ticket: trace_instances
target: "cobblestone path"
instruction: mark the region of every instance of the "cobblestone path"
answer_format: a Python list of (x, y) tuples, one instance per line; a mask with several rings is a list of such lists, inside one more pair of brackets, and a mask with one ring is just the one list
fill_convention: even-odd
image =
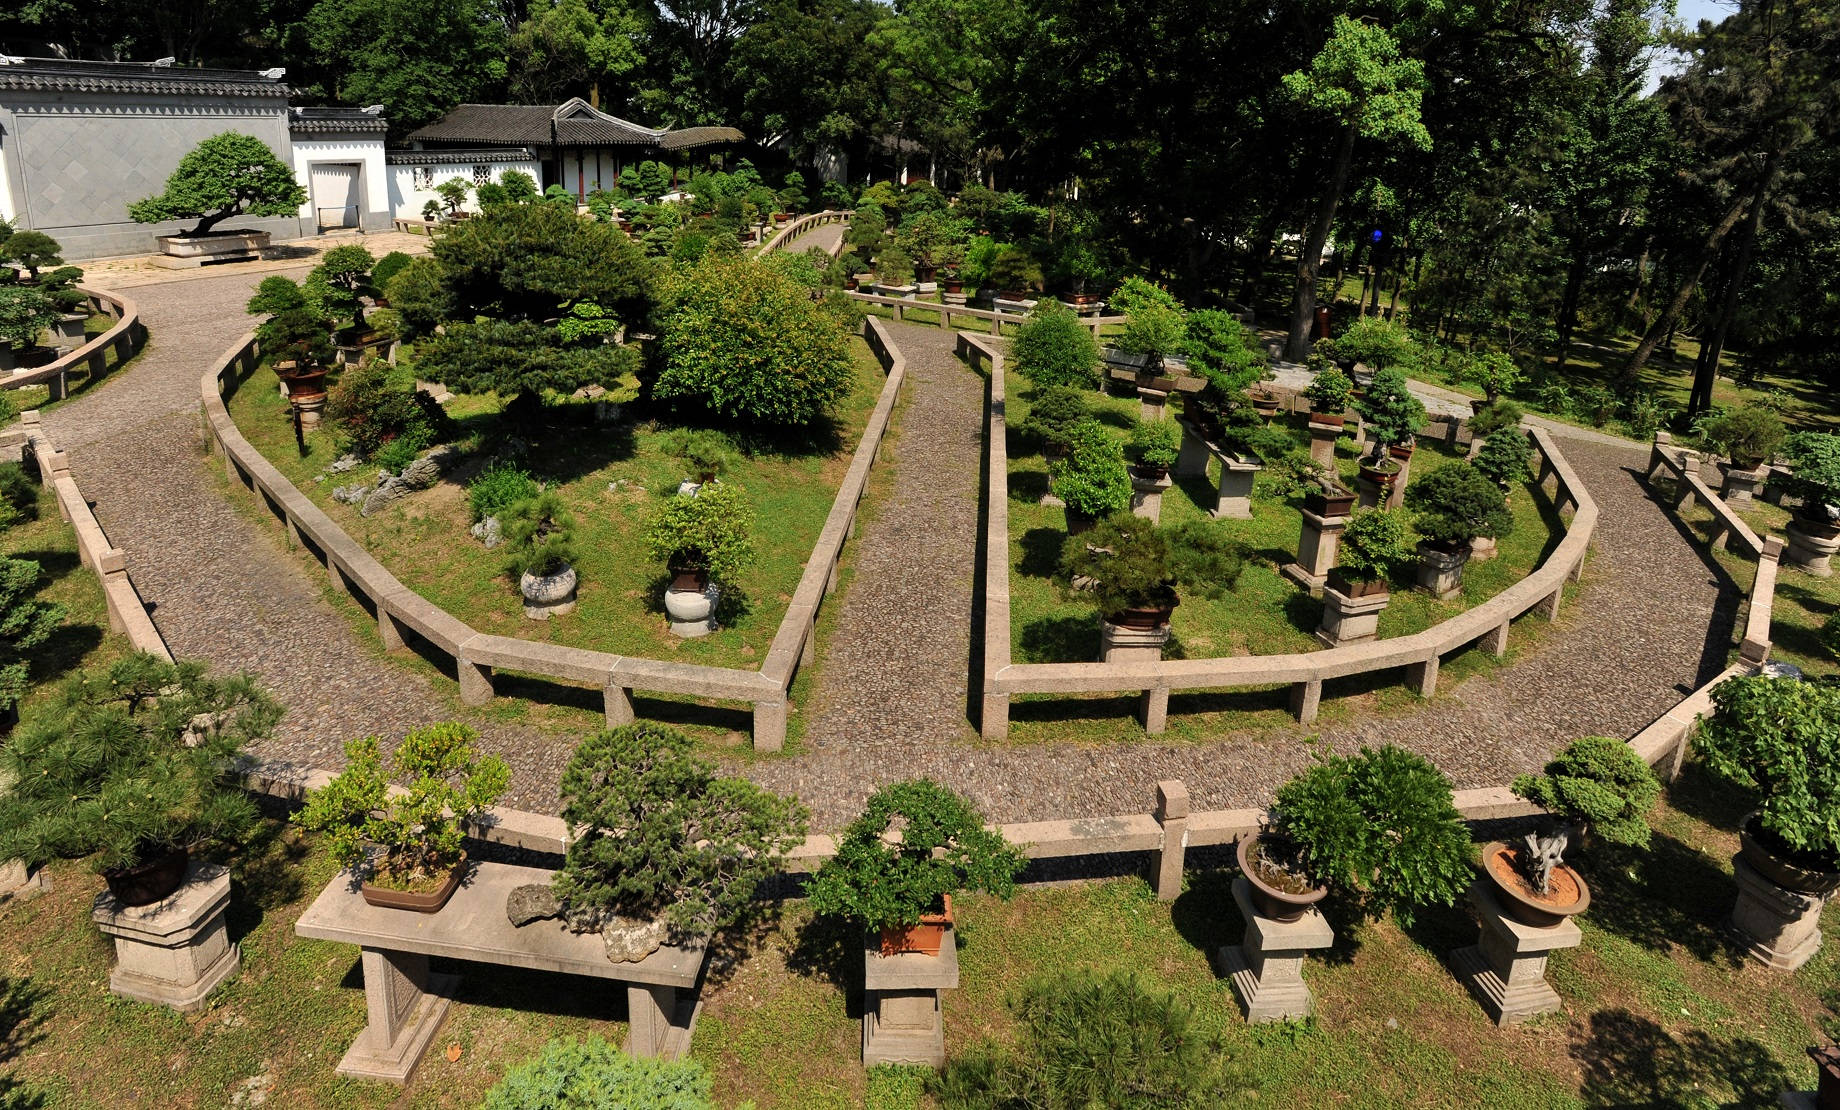
[(801, 253), (815, 246), (831, 252), (841, 242), (847, 229), (847, 223), (829, 223), (806, 232), (780, 247), (780, 251), (788, 253)]

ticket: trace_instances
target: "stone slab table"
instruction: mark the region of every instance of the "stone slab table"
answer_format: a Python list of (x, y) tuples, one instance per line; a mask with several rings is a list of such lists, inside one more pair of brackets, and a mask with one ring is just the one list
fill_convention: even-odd
[(1549, 952), (1578, 946), (1582, 941), (1582, 930), (1569, 918), (1554, 926), (1531, 926), (1511, 918), (1504, 908), (1491, 880), (1479, 878), (1469, 888), (1469, 896), (1480, 920), (1479, 943), (1453, 951), (1450, 956), (1451, 968), (1498, 1026), (1517, 1024), (1539, 1014), (1561, 1009), (1560, 996), (1544, 979)]
[(1215, 504), (1208, 512), (1216, 519), (1248, 519), (1252, 518), (1251, 497), (1254, 480), (1263, 467), (1262, 461), (1251, 455), (1242, 457), (1207, 439), (1193, 423), (1185, 418), (1177, 418), (1183, 432), (1183, 441), (1174, 470), (1176, 474), (1184, 476), (1199, 475), (1205, 477), (1210, 456), (1221, 461), (1221, 472)]
[(184, 884), (165, 900), (142, 906), (123, 906), (106, 889), (96, 897), (91, 916), (101, 931), (115, 939), (117, 962), (110, 976), (110, 990), (117, 995), (186, 1012), (203, 1009), (209, 993), (240, 970), (240, 950), (229, 942), (224, 916), (230, 897), (230, 874), (224, 866), (193, 861), (188, 866)]
[(551, 881), (552, 870), (478, 861), (442, 911), (432, 914), (370, 906), (346, 873), (334, 878), (294, 926), (298, 936), (360, 945), (369, 1022), (337, 1066), (341, 1075), (405, 1084), (430, 1043), (455, 994), (459, 977), (429, 973), (429, 956), (593, 977), (625, 984), (629, 1008), (629, 1033), (625, 1047), (633, 1055), (678, 1059), (686, 1053), (700, 1005), (696, 995), (706, 948), (665, 946), (641, 962), (616, 964), (607, 958), (601, 935), (571, 933), (556, 919), (514, 927), (505, 915), (506, 898), (517, 886)]
[(1334, 942), (1334, 931), (1316, 907), (1311, 907), (1295, 922), (1280, 922), (1259, 914), (1252, 902), (1249, 882), (1242, 876), (1235, 879), (1231, 890), (1246, 926), (1242, 944), (1218, 949), (1217, 970), (1229, 979), (1250, 1024), (1309, 1017), (1313, 1010), (1313, 997), (1300, 973), (1307, 951), (1329, 948)]
[(881, 1064), (915, 1064), (938, 1067), (945, 1063), (941, 991), (959, 986), (955, 929), (947, 928), (937, 957), (912, 952), (886, 956), (881, 953), (879, 934), (869, 933), (864, 936), (865, 995), (862, 1022), (862, 1059), (865, 1067)]

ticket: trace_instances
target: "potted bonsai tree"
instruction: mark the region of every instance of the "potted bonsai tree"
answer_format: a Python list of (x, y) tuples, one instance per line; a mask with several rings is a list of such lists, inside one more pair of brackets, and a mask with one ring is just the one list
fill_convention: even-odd
[(462, 206), (473, 189), (473, 184), (463, 177), (456, 176), (446, 180), (435, 186), (435, 191), (446, 208), (449, 219), (458, 219), (466, 217), (467, 213), (463, 212)]
[(1296, 921), (1334, 885), (1355, 896), (1364, 913), (1376, 915), (1390, 911), (1409, 927), (1419, 906), (1453, 905), (1471, 878), (1469, 835), (1454, 805), (1451, 782), (1425, 758), (1389, 745), (1374, 750), (1364, 746), (1356, 756), (1324, 756), (1278, 790), (1264, 831), (1240, 838), (1236, 852), (1259, 913), (1281, 921)]
[(1164, 374), (1166, 355), (1180, 351), (1186, 336), (1185, 316), (1182, 310), (1151, 300), (1141, 305), (1127, 316), (1123, 331), (1116, 341), (1117, 347), (1124, 352), (1141, 356), (1144, 360), (1139, 383), (1155, 389), (1173, 389), (1176, 382)]
[(1155, 480), (1164, 478), (1179, 456), (1182, 439), (1180, 427), (1170, 419), (1137, 422), (1133, 429), (1130, 444), (1130, 451), (1136, 460), (1138, 476)]
[(162, 902), (184, 883), (194, 851), (239, 847), (256, 820), (256, 809), (235, 775), (245, 746), (267, 737), (283, 711), (247, 675), (211, 676), (199, 662), (170, 663), (147, 654), (135, 654), (100, 672), (82, 672), (70, 679), (55, 702), (23, 723), (0, 750), (0, 775), (10, 786), (0, 794), (0, 859), (21, 860), (31, 869), (55, 859), (91, 856), (115, 900), (126, 907)]
[(479, 757), (475, 749), (476, 731), (456, 722), (441, 722), (410, 731), (386, 760), (376, 736), (346, 743), (346, 768), (326, 786), (310, 792), (297, 821), (305, 827), (325, 833), (331, 857), (358, 880), (362, 897), (370, 905), (429, 913), (439, 912), (457, 888), (466, 870), (465, 829), (498, 800), (509, 784), (509, 767), (496, 756)]
[(1067, 456), (1050, 464), (1051, 487), (1064, 504), (1068, 535), (1078, 535), (1090, 529), (1096, 521), (1129, 509), (1133, 491), (1120, 443), (1097, 421), (1089, 417), (1080, 421), (1072, 430)]
[(1512, 400), (1500, 400), (1475, 409), (1467, 423), (1474, 439), (1480, 441), (1493, 434), (1504, 429), (1518, 430), (1525, 414), (1522, 406)]
[(773, 794), (740, 777), (718, 777), (716, 765), (696, 755), (693, 742), (679, 730), (645, 721), (593, 733), (582, 740), (562, 774), (561, 815), (571, 831), (565, 863), (550, 885), (556, 909), (576, 932), (601, 932), (611, 960), (639, 961), (663, 944), (698, 943), (749, 914), (759, 885), (778, 874), (784, 855), (803, 841), (809, 813), (794, 799)]
[(437, 220), (442, 210), (442, 205), (440, 201), (435, 199), (430, 199), (424, 203), (422, 210), (422, 216), (425, 223), (432, 224)]
[(1373, 449), (1369, 461), (1362, 466), (1363, 476), (1383, 489), (1390, 486), (1400, 469), (1400, 463), (1410, 459), (1414, 445), (1414, 438), (1425, 417), (1424, 405), (1409, 391), (1405, 375), (1396, 368), (1378, 370), (1369, 384), (1365, 395), (1356, 401), (1356, 408), (1370, 427)]
[(1083, 389), (1069, 385), (1056, 385), (1041, 390), (1031, 403), (1027, 416), (1017, 428), (1021, 433), (1036, 444), (1044, 458), (1052, 461), (1066, 457), (1074, 442), (1077, 431), (1092, 417)]
[(289, 400), (297, 405), (325, 401), (328, 369), (336, 354), (326, 322), (312, 306), (284, 310), (257, 327), (257, 334), (264, 351), (274, 354), (277, 375), (285, 386)]
[(1526, 438), (1517, 427), (1503, 427), (1487, 435), (1471, 462), (1475, 470), (1496, 483), (1505, 493), (1517, 485), (1531, 480), (1533, 476), (1530, 464), (1531, 449)]
[(646, 541), (654, 558), (664, 562), (671, 577), (663, 598), (673, 634), (688, 637), (702, 636), (711, 630), (716, 601), (710, 588), (711, 581), (729, 581), (754, 560), (753, 513), (740, 489), (714, 481), (700, 486), (693, 494), (676, 494), (663, 500), (646, 528)]
[(1587, 833), (1607, 843), (1646, 847), (1651, 833), (1645, 817), (1659, 795), (1659, 784), (1651, 770), (1624, 741), (1593, 735), (1575, 740), (1553, 758), (1539, 775), (1519, 775), (1512, 784), (1514, 793), (1546, 809), (1539, 831), (1526, 834), (1518, 847), (1495, 841), (1482, 849), (1483, 871), (1496, 886), (1510, 916), (1525, 924), (1546, 928), (1582, 911), (1589, 905), (1589, 889), (1577, 871), (1562, 861), (1567, 849)]
[(574, 517), (554, 490), (544, 490), (535, 497), (516, 502), (504, 511), (500, 524), (506, 547), (507, 573), (516, 577), (528, 619), (545, 620), (574, 610), (579, 578), (571, 563), (576, 559)]
[(1015, 367), (1039, 389), (1062, 385), (1090, 386), (1094, 384), (1101, 362), (1098, 344), (1073, 310), (1055, 300), (1042, 299), (1017, 330), (1010, 348)]
[(1480, 539), (1488, 540), (1487, 553), (1493, 555), (1493, 540), (1512, 531), (1514, 521), (1500, 486), (1465, 461), (1454, 461), (1413, 481), (1405, 491), (1404, 504), (1416, 512), (1416, 528), (1425, 540), (1418, 545), (1420, 586), (1442, 600), (1460, 592), (1463, 565), (1470, 557), (1472, 543)]
[(1785, 491), (1801, 500), (1787, 527), (1786, 561), (1812, 574), (1825, 577), (1831, 574), (1831, 558), (1840, 548), (1840, 437), (1829, 433), (1799, 432), (1786, 438), (1783, 453), (1793, 470), (1781, 479)]
[(1038, 262), (1025, 250), (1017, 246), (1009, 245), (1001, 248), (990, 261), (988, 271), (988, 282), (998, 291), (997, 298), (1012, 302), (1025, 302), (1042, 281), (1042, 271)]
[(876, 258), (877, 281), (875, 290), (883, 296), (908, 297), (915, 293), (913, 260), (900, 246), (892, 246), (883, 250)]
[(1339, 427), (1344, 424), (1346, 411), (1351, 400), (1352, 382), (1340, 369), (1325, 359), (1323, 365), (1316, 372), (1304, 393), (1311, 403), (1310, 422), (1321, 425)]
[(1377, 637), (1379, 614), (1390, 601), (1388, 578), (1394, 567), (1412, 556), (1410, 529), (1397, 510), (1368, 509), (1356, 511), (1344, 529), (1338, 551), (1338, 563), (1327, 574), (1323, 595), (1324, 606), (1316, 637), (1329, 647), (1369, 641)]
[(128, 215), (138, 223), (161, 223), (179, 220), (197, 221), (181, 235), (157, 237), (165, 254), (182, 257), (253, 257), (256, 251), (269, 245), (270, 233), (244, 230), (211, 234), (219, 223), (239, 215), (274, 217), (293, 216), (307, 200), (307, 193), (297, 180), (293, 169), (279, 159), (261, 139), (231, 130), (206, 139), (182, 158), (161, 193), (129, 205)]
[(1160, 526), (1142, 517), (1122, 512), (1099, 522), (1087, 532), (1066, 538), (1060, 566), (1065, 579), (1092, 583), (1079, 595), (1092, 598), (1103, 620), (1123, 629), (1150, 630), (1165, 627), (1179, 602), (1178, 587), (1190, 588), (1210, 598), (1219, 598), (1235, 586), (1243, 566), (1243, 552), (1222, 524), (1210, 521), (1190, 521), (1178, 526)]
[(1520, 369), (1508, 354), (1496, 350), (1472, 355), (1464, 361), (1460, 374), (1461, 380), (1474, 385), (1485, 393), (1485, 399), (1480, 402), (1471, 401), (1473, 412), (1497, 404), (1505, 394), (1511, 394), (1524, 379)]
[(806, 888), (811, 907), (818, 914), (840, 917), (880, 934), (881, 952), (886, 956), (912, 952), (938, 956), (953, 923), (952, 896), (971, 889), (1006, 899), (1014, 893), (1015, 881), (1028, 860), (998, 832), (986, 828), (972, 804), (934, 780), (920, 779), (885, 786), (870, 797), (862, 814), (847, 826), (837, 844), (837, 854), (821, 866)]
[(1756, 406), (1738, 406), (1724, 411), (1705, 425), (1703, 434), (1706, 444), (1728, 458), (1733, 468), (1744, 471), (1755, 471), (1768, 462), (1782, 445), (1787, 433), (1782, 418), (1770, 410)]

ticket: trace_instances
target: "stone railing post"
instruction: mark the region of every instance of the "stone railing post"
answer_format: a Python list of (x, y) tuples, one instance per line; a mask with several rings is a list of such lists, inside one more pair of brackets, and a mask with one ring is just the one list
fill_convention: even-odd
[(1157, 783), (1155, 816), (1162, 829), (1162, 845), (1153, 851), (1151, 862), (1152, 881), (1159, 901), (1172, 901), (1181, 894), (1187, 838), (1187, 823), (1189, 812), (1189, 796), (1184, 783), (1179, 780), (1167, 780)]

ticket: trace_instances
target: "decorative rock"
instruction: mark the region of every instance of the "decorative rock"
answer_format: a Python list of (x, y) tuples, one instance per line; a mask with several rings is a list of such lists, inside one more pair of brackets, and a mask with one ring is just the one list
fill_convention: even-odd
[(362, 460), (354, 454), (347, 454), (342, 456), (328, 467), (328, 473), (337, 474), (353, 470), (362, 465)]
[(500, 525), (497, 517), (493, 515), (485, 518), (471, 527), (470, 534), (475, 538), (480, 540), (489, 551), (502, 543), (502, 537)]
[(616, 916), (602, 926), (602, 934), (609, 960), (616, 963), (641, 961), (663, 946), (666, 936), (666, 925), (660, 920), (644, 921)]
[(367, 517), (379, 511), (390, 503), (407, 495), (412, 489), (399, 477), (387, 477), (366, 496), (360, 508), (360, 516)]
[(507, 897), (506, 908), (507, 917), (514, 926), (521, 927), (535, 921), (559, 917), (563, 911), (563, 906), (549, 884), (537, 883), (515, 887)]
[(333, 497), (336, 501), (348, 504), (358, 504), (364, 501), (376, 485), (369, 483), (354, 483), (349, 485), (334, 488)]

